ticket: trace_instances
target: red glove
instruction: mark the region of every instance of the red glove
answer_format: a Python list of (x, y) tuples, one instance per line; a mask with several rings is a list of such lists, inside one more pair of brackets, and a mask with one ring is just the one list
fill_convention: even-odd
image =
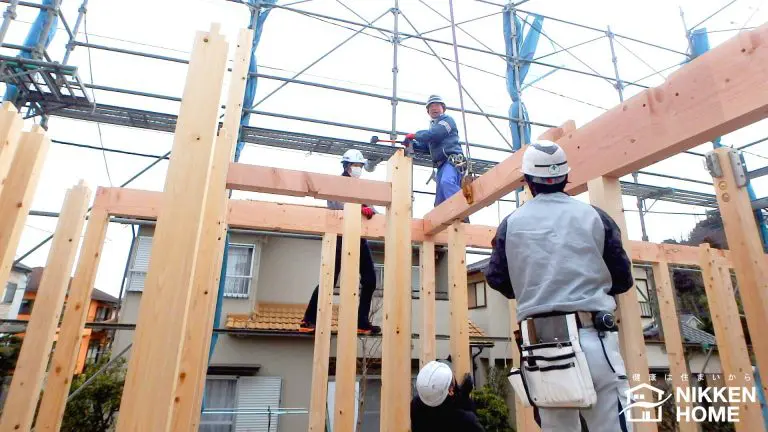
[(371, 219), (375, 213), (373, 209), (369, 207), (364, 206), (361, 211), (364, 216), (368, 219)]
[(405, 139), (408, 140), (414, 140), (415, 138), (415, 134), (413, 133), (409, 133), (405, 135)]

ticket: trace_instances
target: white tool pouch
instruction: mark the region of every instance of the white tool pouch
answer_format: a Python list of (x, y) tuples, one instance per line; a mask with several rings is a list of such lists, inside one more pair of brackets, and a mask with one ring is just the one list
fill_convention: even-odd
[(587, 408), (595, 404), (597, 398), (587, 362), (579, 341), (576, 320), (574, 314), (568, 314), (567, 319), (569, 340), (530, 344), (527, 321), (521, 323), (523, 338), (521, 361), (521, 370), (512, 370), (509, 379), (517, 395), (526, 406), (534, 405), (540, 408)]

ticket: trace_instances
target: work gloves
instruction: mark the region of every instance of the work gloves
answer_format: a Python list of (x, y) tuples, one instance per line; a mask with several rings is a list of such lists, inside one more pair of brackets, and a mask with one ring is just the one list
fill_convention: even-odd
[(405, 140), (411, 141), (415, 139), (415, 134), (413, 133), (409, 133), (405, 135)]
[(369, 207), (364, 206), (361, 211), (362, 215), (364, 215), (367, 219), (371, 219), (375, 213), (373, 209)]

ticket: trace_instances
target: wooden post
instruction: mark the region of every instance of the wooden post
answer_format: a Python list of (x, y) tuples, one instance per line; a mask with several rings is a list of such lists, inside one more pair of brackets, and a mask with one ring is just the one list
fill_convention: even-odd
[[(638, 300), (636, 289), (632, 287), (629, 291), (616, 297), (618, 307), (617, 311), (618, 323), (620, 327), (619, 338), (628, 378), (639, 373), (640, 381), (630, 381), (630, 387), (642, 383), (649, 384), (649, 370)], [(614, 219), (621, 231), (623, 244), (626, 251), (628, 246), (628, 239), (625, 219), (623, 213), (621, 188), (617, 178), (607, 177), (600, 177), (588, 182), (588, 186), (590, 202), (603, 210)], [(645, 432), (657, 430), (657, 424), (649, 422), (636, 422), (634, 426), (636, 431)], [(641, 418), (639, 411), (636, 407), (633, 411), (633, 418)], [(645, 396), (645, 400), (652, 400), (649, 392)]]
[[(49, 355), (56, 332), (82, 230), (91, 192), (82, 182), (68, 191), (59, 218), (44, 271), (39, 286), (37, 295), (18, 360), (0, 422), (0, 432), (30, 431), (49, 359)], [(78, 343), (81, 336), (77, 335)]]
[[(535, 420), (533, 408), (524, 406), (517, 395), (515, 395), (515, 410), (517, 431), (536, 431), (540, 430), (538, 425)], [(515, 333), (519, 328), (519, 324), (517, 320), (517, 307), (516, 300), (513, 299), (508, 301), (510, 320), (510, 335), (512, 347), (512, 365), (517, 368), (521, 368), (519, 348), (515, 340)]]
[[(705, 287), (707, 299), (717, 342), (719, 358), (724, 376), (734, 375), (735, 379), (728, 382), (728, 386), (749, 388), (755, 385), (753, 380), (745, 380), (746, 376), (753, 376), (752, 366), (741, 324), (738, 308), (732, 286), (730, 268), (723, 263), (724, 259), (717, 256), (708, 244), (701, 244), (700, 249), (700, 266)], [(764, 426), (760, 403), (745, 403), (739, 405), (739, 421), (734, 425), (737, 431), (743, 432), (762, 430)]]
[[(667, 353), (672, 380), (675, 391), (687, 391), (690, 386), (690, 381), (681, 379), (684, 374), (688, 377), (689, 371), (685, 358), (682, 339), (680, 331), (680, 324), (677, 313), (674, 290), (670, 276), (670, 270), (667, 262), (663, 258), (652, 264), (654, 283), (659, 305), (665, 345)], [(694, 432), (700, 430), (699, 424), (692, 421), (678, 421), (680, 432)], [(681, 401), (679, 407), (684, 408), (688, 405), (685, 401)]]
[(0, 110), (0, 194), (8, 175), (18, 144), (23, 121), (14, 105), (7, 101), (2, 103)]
[(219, 25), (213, 25), (209, 33), (198, 32), (196, 36), (177, 124), (173, 147), (155, 233), (152, 254), (145, 283), (134, 340), (133, 354), (130, 359), (117, 426), (118, 432), (153, 431), (161, 432), (170, 430), (173, 407), (179, 400), (175, 399), (177, 382), (184, 377), (179, 374), (180, 362), (194, 275), (196, 267), (206, 206), (221, 206), (220, 202), (212, 203), (207, 201), (214, 154), (218, 109), (227, 52), (227, 43), (219, 31)]
[(45, 388), (35, 426), (35, 431), (45, 431), (56, 432), (60, 429), (71, 384), (73, 374), (76, 368), (78, 356), (81, 350), (82, 337), (98, 267), (106, 234), (109, 216), (105, 210), (96, 204), (90, 213), (83, 242), (76, 269), (69, 292), (56, 346), (46, 380)]
[(13, 162), (0, 195), (0, 283), (4, 283), (8, 280), (20, 238), (45, 159), (50, 142), (42, 128), (38, 126), (34, 126), (31, 131), (22, 133), (19, 145), (13, 158)]
[(317, 318), (316, 322), (311, 395), (309, 415), (309, 432), (325, 432), (326, 418), (328, 375), (332, 318), (336, 244), (336, 234), (327, 233), (323, 235), (319, 284)]
[(430, 240), (422, 243), (420, 250), (420, 271), (422, 314), (422, 330), (420, 336), (421, 347), (420, 366), (422, 367), (427, 363), (436, 359), (436, 321), (435, 310), (436, 306), (435, 299), (435, 277), (436, 273), (435, 264), (435, 245), (434, 241)]
[(722, 170), (722, 177), (714, 178), (715, 190), (730, 251), (730, 255), (736, 274), (749, 330), (756, 362), (759, 369), (764, 393), (768, 393), (768, 338), (760, 337), (768, 326), (768, 268), (756, 224), (749, 197), (746, 188), (739, 188), (735, 182), (734, 169), (731, 165), (728, 148), (721, 148), (714, 151)]
[(228, 170), (237, 139), (250, 57), (253, 31), (243, 29), (239, 32), (223, 125), (216, 140), (207, 201), (200, 238), (199, 265), (195, 268), (188, 314), (196, 318), (189, 321), (186, 329), (177, 384), (172, 423), (172, 431), (198, 430), (210, 349), (211, 331), (214, 319), (227, 227), (228, 192), (225, 187)]
[(336, 365), (336, 377), (334, 430), (341, 432), (353, 432), (355, 423), (355, 387), (357, 364), (357, 332), (360, 278), (359, 273), (361, 221), (361, 204), (347, 203), (344, 206), (344, 227), (342, 245), (342, 253), (340, 279), (340, 301), (338, 323)]
[(390, 159), (388, 165), (388, 178), (392, 187), (392, 198), (386, 216), (383, 323), (382, 357), (382, 377), (380, 431), (385, 432), (407, 432), (409, 428), (410, 409), (411, 381), (411, 277), (412, 273), (411, 222), (412, 160), (404, 155), (404, 150), (398, 149)]
[(452, 365), (456, 377), (460, 381), (466, 373), (472, 373), (469, 343), (467, 275), (466, 266), (466, 245), (463, 226), (461, 222), (456, 222), (448, 228), (448, 278), (450, 306), (451, 310), (450, 315), (451, 329), (450, 333)]

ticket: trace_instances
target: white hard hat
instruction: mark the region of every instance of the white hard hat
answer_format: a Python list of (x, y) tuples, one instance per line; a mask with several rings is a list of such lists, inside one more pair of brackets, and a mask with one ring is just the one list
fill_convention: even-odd
[(453, 373), (451, 369), (447, 364), (436, 361), (429, 361), (420, 371), (417, 377), (416, 386), (418, 395), (422, 402), (428, 406), (432, 407), (436, 407), (443, 403), (448, 395), (450, 387), (453, 381)]
[(554, 142), (543, 140), (528, 145), (523, 155), (522, 164), (522, 173), (533, 177), (534, 182), (551, 184), (563, 182), (566, 176), (570, 171), (567, 160), (566, 154), (562, 148)]
[(342, 163), (344, 164), (351, 163), (355, 163), (364, 164), (367, 162), (362, 153), (358, 150), (354, 149), (350, 149), (345, 152), (342, 158)]
[(445, 103), (440, 95), (431, 95), (428, 99), (425, 105), (426, 108), (430, 108), (428, 107), (433, 103), (438, 103), (442, 104), (445, 109)]

